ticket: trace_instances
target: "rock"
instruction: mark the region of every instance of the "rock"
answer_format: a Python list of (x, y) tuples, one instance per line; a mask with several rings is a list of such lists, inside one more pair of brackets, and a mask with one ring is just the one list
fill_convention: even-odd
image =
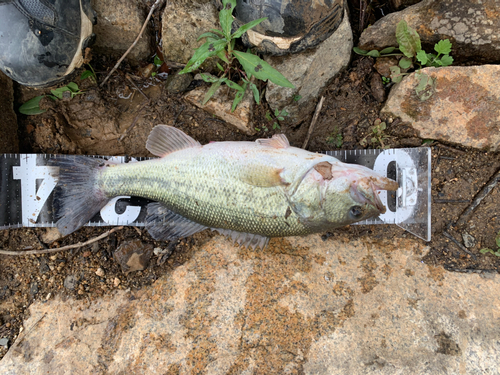
[[(140, 5), (142, 3), (132, 0), (93, 0), (92, 5), (98, 16), (98, 21), (93, 30), (97, 36), (94, 49), (109, 56), (111, 54), (119, 58), (132, 44), (139, 34), (146, 18), (144, 10)], [(144, 33), (137, 43), (127, 56), (126, 59), (136, 64), (150, 58), (151, 54), (148, 30), (146, 29)]]
[(30, 307), (30, 313), (24, 322), (25, 331), (0, 362), (0, 374), (45, 374), (61, 368), (67, 373), (131, 373), (138, 374), (153, 373), (162, 368), (162, 373), (245, 374), (397, 374), (479, 374), (498, 367), (500, 328), (495, 317), (500, 308), (500, 278), (496, 276), (486, 279), (477, 274), (449, 273), (442, 268), (424, 264), (421, 260), (428, 250), (420, 241), (407, 239), (371, 240), (366, 237), (353, 241), (340, 234), (323, 241), (319, 234), (301, 238), (273, 239), (266, 250), (240, 249), (220, 236), (215, 236), (194, 252), (189, 260), (158, 279), (155, 283), (136, 292), (118, 290), (101, 298), (79, 300), (58, 296), (46, 302), (36, 301)]
[(13, 107), (14, 97), (13, 84), (12, 80), (0, 71), (0, 112), (2, 115), (2, 119), (0, 129), (0, 153), (19, 153), (19, 147), (17, 117)]
[(42, 232), (41, 239), (45, 244), (50, 244), (55, 241), (62, 237), (62, 236), (57, 227), (50, 227), (48, 228), (44, 228), (46, 229)]
[(68, 275), (65, 279), (63, 283), (64, 287), (70, 290), (74, 290), (76, 287), (78, 283), (78, 279), (73, 275)]
[(165, 82), (165, 87), (168, 93), (177, 94), (185, 92), (186, 90), (193, 80), (193, 75), (188, 73), (184, 74), (180, 74), (174, 73), (168, 76)]
[(381, 112), (382, 116), (400, 117), (402, 121), (410, 125), (419, 132), (420, 138), (439, 140), (459, 144), (470, 147), (495, 151), (500, 149), (500, 66), (494, 65), (435, 68), (426, 68), (421, 72), (435, 79), (435, 92), (427, 101), (421, 101), (414, 92), (419, 80), (415, 73), (408, 75), (403, 81), (392, 88), (387, 101)]
[(34, 282), (30, 284), (30, 295), (33, 297), (38, 293), (39, 289), (38, 284), (35, 282)]
[(96, 270), (95, 274), (100, 277), (104, 277), (105, 273), (103, 269), (100, 267)]
[(122, 270), (125, 274), (146, 269), (153, 252), (153, 246), (150, 244), (146, 244), (139, 240), (134, 240), (126, 242), (119, 246), (117, 250), (114, 252), (113, 256), (116, 262), (120, 265)]
[(393, 8), (393, 9), (400, 10), (412, 5), (413, 5), (423, 0), (390, 0), (390, 3)]
[[(194, 0), (190, 1), (169, 1), (165, 7), (162, 20), (162, 30), (163, 40), (162, 45), (164, 58), (168, 61), (186, 64), (192, 56), (195, 49), (205, 43), (206, 39), (197, 40), (200, 35), (207, 32), (211, 29), (220, 29), (218, 18), (218, 12), (211, 0)], [(202, 66), (212, 69), (206, 65), (215, 65), (214, 60), (208, 59)]]
[(119, 278), (115, 277), (113, 281), (113, 283), (114, 287), (118, 287), (120, 285), (121, 281)]
[(398, 47), (395, 34), (397, 22), (404, 20), (419, 33), (424, 48), (429, 52), (433, 52), (434, 44), (443, 39), (450, 39), (453, 45), (451, 55), (458, 61), (465, 61), (497, 62), (500, 58), (500, 40), (498, 36), (500, 28), (500, 14), (497, 1), (440, 0), (425, 0), (417, 4), (409, 7), (402, 11), (387, 15), (365, 30), (360, 37), (359, 46), (363, 50), (380, 49), (390, 46)]
[(202, 102), (204, 97), (210, 86), (205, 86), (199, 87), (185, 94), (184, 98), (191, 103), (203, 109), (209, 113), (219, 118), (236, 127), (243, 132), (249, 135), (255, 134), (255, 130), (252, 123), (253, 108), (254, 102), (253, 96), (250, 90), (247, 90), (242, 100), (238, 105), (234, 112), (231, 112), (231, 107), (236, 91), (231, 89), (223, 84), (207, 103), (203, 107)]
[(9, 339), (7, 338), (0, 338), (0, 346), (2, 346), (6, 348), (8, 348)]
[(398, 66), (398, 61), (396, 58), (392, 57), (381, 57), (376, 59), (374, 66), (375, 70), (382, 76), (386, 77), (390, 77), (391, 73), (390, 71), (390, 67), (394, 66)]
[(371, 87), (372, 94), (377, 101), (381, 103), (385, 101), (386, 95), (385, 89), (380, 74), (376, 73), (373, 73), (372, 76), (370, 84), (370, 89)]
[(144, 77), (143, 78), (150, 78), (155, 69), (155, 65), (151, 63), (143, 67), (139, 68), (138, 72), (140, 76)]
[(317, 104), (317, 100), (322, 90), (338, 72), (345, 68), (349, 64), (353, 43), (353, 38), (348, 15), (346, 13), (338, 29), (328, 38), (316, 47), (300, 53), (283, 56), (265, 56), (265, 60), (287, 78), (295, 87), (294, 89), (282, 87), (268, 81), (266, 92), (266, 99), (272, 109), (281, 111), (285, 109), (289, 114), (285, 120), (292, 124), (297, 124), (307, 119), (313, 112)]
[(473, 236), (466, 232), (464, 232), (463, 231), (462, 236), (464, 242), (464, 246), (468, 248), (473, 248), (476, 244), (476, 240)]

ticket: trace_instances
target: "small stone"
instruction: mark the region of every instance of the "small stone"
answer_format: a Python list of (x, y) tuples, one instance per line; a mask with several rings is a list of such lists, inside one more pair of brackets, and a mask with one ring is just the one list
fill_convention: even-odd
[(381, 74), (375, 73), (372, 76), (370, 84), (372, 94), (377, 101), (381, 103), (385, 101), (386, 95), (385, 89), (380, 75)]
[(97, 272), (95, 272), (97, 276), (102, 277), (106, 274), (105, 273), (104, 270), (100, 267), (95, 271)]
[(114, 287), (118, 287), (119, 286), (121, 282), (119, 278), (115, 277), (115, 280), (114, 278), (113, 283)]
[(8, 346), (9, 340), (8, 338), (0, 338), (0, 346), (2, 346), (6, 348), (7, 350)]
[(392, 57), (381, 57), (376, 59), (376, 61), (374, 65), (375, 70), (382, 76), (386, 77), (390, 77), (391, 73), (390, 71), (390, 67), (394, 66), (398, 66), (398, 61), (396, 58)]
[(143, 77), (144, 78), (149, 78), (153, 72), (155, 68), (155, 65), (151, 63), (143, 67), (139, 68), (139, 75)]
[[(45, 228), (45, 231), (42, 233), (41, 238), (42, 242), (46, 244), (50, 244), (62, 237), (61, 233), (59, 231), (56, 227)], [(51, 257), (55, 257), (56, 260), (57, 256), (55, 255), (50, 257), (51, 260), (53, 258)]]
[(463, 232), (462, 235), (464, 246), (468, 248), (473, 248), (476, 244), (476, 240), (473, 236), (466, 232)]
[(38, 285), (35, 281), (34, 283), (31, 283), (30, 288), (30, 292), (31, 296), (35, 296), (38, 292), (39, 290)]
[(78, 282), (77, 278), (73, 275), (68, 275), (65, 279), (63, 284), (65, 288), (70, 290), (74, 290), (78, 283)]
[(178, 94), (186, 91), (189, 86), (193, 80), (193, 76), (188, 73), (186, 74), (170, 74), (167, 78), (165, 82), (165, 89), (170, 93), (174, 94)]
[(135, 240), (131, 241), (128, 241), (119, 246), (117, 250), (114, 252), (113, 256), (116, 262), (121, 266), (122, 270), (125, 274), (135, 271), (144, 270), (148, 266), (153, 250), (153, 246), (149, 244), (146, 244), (139, 240)]

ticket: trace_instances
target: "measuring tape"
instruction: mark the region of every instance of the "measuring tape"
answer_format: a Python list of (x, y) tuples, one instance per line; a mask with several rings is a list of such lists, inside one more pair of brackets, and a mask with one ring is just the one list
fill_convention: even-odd
[[(343, 162), (363, 165), (374, 170), (380, 174), (396, 180), (400, 186), (397, 192), (380, 191), (381, 202), (387, 207), (387, 211), (376, 218), (367, 220), (356, 224), (394, 224), (429, 242), (431, 238), (431, 195), (430, 174), (431, 148), (423, 148), (376, 150), (328, 151), (323, 153), (334, 157)], [(52, 204), (53, 192), (56, 186), (59, 168), (49, 164), (49, 160), (56, 156), (49, 154), (2, 154), (0, 158), (0, 229), (24, 227), (55, 227), (56, 217)], [(147, 211), (146, 207), (151, 201), (143, 198), (126, 196), (113, 198), (100, 212), (93, 217), (87, 225), (94, 226), (127, 225), (144, 226)], [(96, 156), (121, 163), (146, 160), (151, 158), (110, 157)], [(72, 157), (67, 155), (56, 155), (59, 158)]]

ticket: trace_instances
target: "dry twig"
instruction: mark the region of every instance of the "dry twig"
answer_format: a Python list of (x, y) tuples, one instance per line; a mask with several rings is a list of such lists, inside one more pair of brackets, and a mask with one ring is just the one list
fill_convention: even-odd
[(108, 236), (112, 233), (119, 230), (123, 229), (123, 225), (112, 229), (100, 235), (83, 243), (80, 242), (76, 244), (61, 247), (57, 248), (36, 250), (22, 251), (9, 251), (0, 249), (0, 255), (34, 255), (50, 253), (77, 248), (83, 247), (98, 241)]
[(116, 64), (103, 81), (100, 85), (100, 87), (103, 87), (104, 85), (110, 77), (119, 66), (121, 63), (130, 52), (137, 43), (142, 36), (143, 33), (155, 9), (160, 6), (163, 2), (163, 0), (156, 0), (154, 4), (152, 5), (149, 13), (141, 29), (139, 34), (135, 40), (129, 48), (118, 61)]
[(316, 123), (320, 112), (322, 108), (325, 97), (323, 96), (322, 96), (317, 106), (310, 125), (306, 138), (302, 146), (303, 149), (306, 149), (308, 143), (311, 135), (313, 131), (315, 124)]

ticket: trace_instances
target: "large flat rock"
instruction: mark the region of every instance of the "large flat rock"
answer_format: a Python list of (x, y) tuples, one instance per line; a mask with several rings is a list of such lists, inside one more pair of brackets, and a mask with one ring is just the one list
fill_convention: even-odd
[(391, 89), (391, 93), (381, 113), (387, 116), (399, 117), (420, 132), (420, 138), (436, 139), (476, 148), (496, 151), (500, 149), (500, 65), (483, 65), (481, 66), (434, 68), (425, 68), (421, 72), (435, 79), (435, 93), (427, 100), (423, 101), (418, 98), (415, 92), (419, 79), (415, 73), (408, 76), (400, 83)]
[(339, 236), (322, 242), (320, 235), (305, 238), (275, 239), (265, 251), (239, 249), (219, 235), (202, 246), (189, 261), (142, 290), (122, 292), (92, 301), (57, 298), (48, 302), (33, 304), (23, 332), (0, 363), (0, 374), (79, 374), (83, 373), (138, 374), (297, 374), (357, 374), (366, 373), (389, 374), (466, 374), (497, 373), (500, 360), (500, 281), (499, 277), (483, 278), (476, 274), (455, 274), (424, 264), (421, 260), (427, 249), (419, 241), (406, 239), (388, 241), (365, 238), (353, 242)]
[(395, 33), (397, 22), (404, 20), (419, 33), (423, 46), (428, 47), (426, 52), (434, 52), (432, 49), (435, 43), (443, 39), (450, 39), (453, 45), (451, 54), (455, 59), (464, 62), (471, 60), (494, 63), (500, 59), (500, 40), (499, 36), (500, 24), (500, 9), (498, 1), (494, 0), (480, 1), (458, 0), (425, 0), (398, 12), (392, 13), (382, 18), (363, 32), (360, 38), (359, 44), (360, 48), (367, 50), (384, 48), (388, 46), (398, 46)]

